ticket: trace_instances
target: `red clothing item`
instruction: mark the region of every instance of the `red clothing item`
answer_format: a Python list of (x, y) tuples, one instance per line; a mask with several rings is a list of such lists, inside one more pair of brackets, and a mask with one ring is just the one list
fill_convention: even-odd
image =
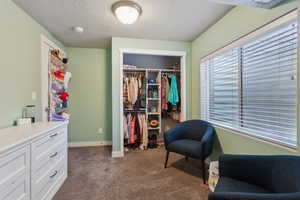
[(135, 116), (131, 119), (130, 124), (130, 138), (129, 142), (130, 144), (134, 144), (135, 142), (135, 123), (136, 117)]
[(59, 97), (62, 101), (68, 101), (69, 94), (66, 92), (62, 92)]
[(57, 79), (64, 80), (64, 75), (65, 77), (64, 72), (60, 71), (56, 71), (58, 72), (54, 72), (54, 75)]

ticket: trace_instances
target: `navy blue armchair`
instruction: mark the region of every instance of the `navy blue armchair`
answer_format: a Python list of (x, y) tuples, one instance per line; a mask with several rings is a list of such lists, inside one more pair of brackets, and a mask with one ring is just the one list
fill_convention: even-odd
[(222, 155), (219, 160), (219, 168), (220, 178), (215, 189), (215, 192), (210, 194), (208, 199), (211, 200), (300, 200), (300, 157), (294, 156), (264, 156), (242, 155)]
[(165, 146), (167, 151), (166, 155), (165, 166), (166, 169), (170, 152), (174, 152), (185, 156), (187, 161), (189, 157), (191, 158), (198, 159), (202, 161), (202, 170), (203, 180), (205, 184), (205, 159), (211, 154), (213, 146), (215, 134), (215, 131), (212, 125), (208, 122), (200, 120), (190, 120), (178, 124), (174, 127), (166, 132), (165, 131), (164, 138)]

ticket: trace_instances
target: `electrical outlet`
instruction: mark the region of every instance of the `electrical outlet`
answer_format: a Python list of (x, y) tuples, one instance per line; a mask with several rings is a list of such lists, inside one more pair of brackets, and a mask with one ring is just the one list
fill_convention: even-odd
[(98, 131), (99, 134), (103, 134), (103, 128), (99, 128)]

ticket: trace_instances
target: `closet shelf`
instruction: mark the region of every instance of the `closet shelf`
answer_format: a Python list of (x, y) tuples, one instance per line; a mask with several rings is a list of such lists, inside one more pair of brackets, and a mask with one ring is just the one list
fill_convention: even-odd
[(154, 127), (156, 128), (150, 127), (148, 127), (148, 130), (159, 130), (161, 128), (159, 127)]
[(151, 113), (146, 113), (149, 115), (160, 115), (160, 112), (153, 112)]
[(160, 86), (160, 84), (158, 83), (148, 83), (149, 86)]
[(147, 109), (134, 110), (126, 110), (125, 108), (124, 112), (145, 112), (146, 110)]
[(149, 100), (156, 100), (156, 101), (161, 99), (157, 98), (146, 98)]

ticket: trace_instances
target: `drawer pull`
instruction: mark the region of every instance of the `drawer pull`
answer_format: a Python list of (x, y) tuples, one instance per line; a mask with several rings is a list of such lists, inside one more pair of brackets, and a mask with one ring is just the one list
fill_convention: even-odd
[(50, 139), (51, 138), (55, 137), (59, 134), (57, 133), (50, 135)]
[(56, 169), (54, 173), (54, 174), (49, 177), (52, 178), (53, 178), (57, 175), (58, 171)]
[(57, 156), (58, 154), (58, 152), (56, 152), (48, 157), (53, 158)]

